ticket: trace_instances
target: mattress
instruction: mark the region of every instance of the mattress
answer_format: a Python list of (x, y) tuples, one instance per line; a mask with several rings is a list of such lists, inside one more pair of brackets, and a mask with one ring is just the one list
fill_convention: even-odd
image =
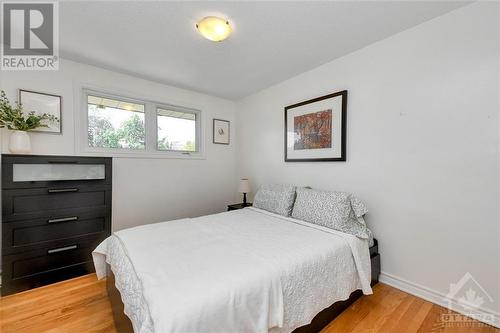
[(116, 232), (101, 244), (93, 253), (98, 278), (106, 276), (106, 263), (110, 264), (125, 307), (125, 313), (130, 319), (136, 333), (163, 332), (191, 333), (196, 332), (270, 332), (274, 333), (289, 332), (298, 327), (308, 324), (317, 313), (335, 302), (347, 299), (354, 290), (362, 289), (365, 294), (370, 294), (370, 263), (368, 241), (335, 231), (254, 208), (245, 209), (200, 217), (152, 224)]

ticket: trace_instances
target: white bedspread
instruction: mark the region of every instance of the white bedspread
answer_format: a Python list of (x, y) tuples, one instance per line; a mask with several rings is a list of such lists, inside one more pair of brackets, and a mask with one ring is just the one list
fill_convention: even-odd
[(215, 333), (236, 332), (288, 332), (309, 322), (320, 311), (336, 301), (347, 299), (353, 290), (362, 289), (365, 294), (370, 294), (371, 267), (367, 241), (322, 227), (277, 215), (253, 208), (189, 219), (185, 219), (142, 226), (117, 232), (102, 243), (93, 253), (98, 278), (105, 276), (105, 262), (110, 263), (125, 305), (125, 311), (130, 317), (136, 332), (182, 333), (211, 332)]

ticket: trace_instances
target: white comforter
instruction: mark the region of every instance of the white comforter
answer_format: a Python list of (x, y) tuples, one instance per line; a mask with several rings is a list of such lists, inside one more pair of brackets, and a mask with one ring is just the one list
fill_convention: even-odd
[(353, 236), (290, 218), (286, 218), (254, 208), (240, 210), (190, 219), (185, 219), (142, 226), (116, 232), (101, 244), (93, 253), (98, 278), (105, 276), (105, 262), (111, 263), (125, 306), (125, 311), (131, 319), (136, 332), (181, 333), (211, 332), (215, 333), (234, 332), (288, 332), (309, 322), (320, 311), (336, 301), (347, 299), (353, 290), (362, 289), (365, 294), (371, 294), (370, 282), (371, 276), (368, 243)]

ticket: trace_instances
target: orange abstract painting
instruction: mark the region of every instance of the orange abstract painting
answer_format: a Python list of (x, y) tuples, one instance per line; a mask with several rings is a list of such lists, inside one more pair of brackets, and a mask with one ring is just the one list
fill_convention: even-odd
[(330, 148), (332, 147), (332, 109), (328, 109), (321, 111), (302, 115), (294, 117), (294, 150)]

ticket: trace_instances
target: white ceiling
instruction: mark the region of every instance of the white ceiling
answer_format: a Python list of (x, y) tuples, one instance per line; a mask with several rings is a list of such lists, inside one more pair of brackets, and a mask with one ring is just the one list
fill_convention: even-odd
[[(151, 80), (235, 100), (246, 96), (370, 44), (464, 5), (466, 2), (443, 1), (361, 2), (315, 2), (307, 1), (285, 2), (170, 2), (130, 1), (126, 2), (110, 1), (73, 1), (60, 3), (60, 54), (65, 58), (130, 74)], [(214, 43), (202, 38), (195, 29), (196, 20), (211, 14), (218, 14), (228, 18), (235, 29), (229, 39), (220, 43)]]

